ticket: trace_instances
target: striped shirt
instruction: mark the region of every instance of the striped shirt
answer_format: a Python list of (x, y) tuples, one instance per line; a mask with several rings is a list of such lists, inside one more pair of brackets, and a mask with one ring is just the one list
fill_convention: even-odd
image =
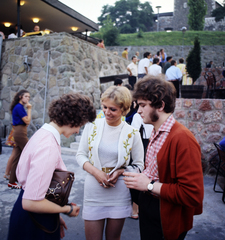
[(159, 181), (158, 167), (157, 162), (157, 155), (164, 143), (171, 129), (175, 122), (175, 120), (172, 114), (168, 117), (168, 118), (160, 127), (156, 133), (154, 128), (153, 130), (150, 139), (150, 141), (147, 149), (145, 165), (145, 169), (143, 172), (146, 176), (152, 180), (157, 181)]

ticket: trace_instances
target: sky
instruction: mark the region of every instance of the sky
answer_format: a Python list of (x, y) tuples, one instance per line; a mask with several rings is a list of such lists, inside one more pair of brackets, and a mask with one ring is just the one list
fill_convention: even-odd
[[(77, 1), (71, 0), (60, 0), (60, 2), (61, 2), (78, 12), (96, 23), (98, 22), (98, 18), (101, 14), (102, 6), (107, 4), (112, 5), (117, 1), (115, 0), (81, 0)], [(157, 13), (157, 12), (156, 6), (160, 6), (163, 8), (160, 8), (160, 12), (173, 12), (173, 10), (174, 0), (151, 0), (147, 2), (150, 2), (154, 12)], [(142, 3), (146, 2), (146, 0), (140, 0), (141, 4)]]

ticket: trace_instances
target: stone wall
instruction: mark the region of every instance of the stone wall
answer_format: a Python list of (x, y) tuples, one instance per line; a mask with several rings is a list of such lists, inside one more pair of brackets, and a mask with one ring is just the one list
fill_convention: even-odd
[(182, 124), (188, 128), (194, 135), (201, 146), (202, 156), (203, 169), (205, 173), (210, 173), (212, 170), (208, 162), (210, 158), (216, 154), (216, 149), (213, 143), (218, 142), (225, 136), (225, 100), (211, 99), (177, 99), (176, 104), (176, 108), (174, 113), (174, 117)]
[[(182, 56), (185, 60), (188, 55), (189, 51), (194, 47), (192, 46), (181, 45), (179, 46), (170, 46), (166, 45), (168, 46), (127, 46), (128, 48), (128, 58), (131, 59), (131, 58), (137, 51), (140, 53), (139, 58), (141, 59), (143, 56), (144, 52), (148, 51), (152, 53), (152, 54), (156, 54), (161, 48), (163, 48), (167, 54), (167, 56), (171, 55), (177, 62)], [(223, 65), (223, 62), (225, 62), (225, 45), (205, 46), (201, 45), (201, 59), (202, 67), (205, 67), (208, 62), (212, 60), (214, 63), (214, 65), (218, 67)], [(107, 47), (107, 49), (113, 51), (111, 52), (117, 51), (119, 56), (121, 56), (123, 49), (124, 51), (124, 46), (110, 46), (112, 47)], [(180, 34), (180, 41), (182, 45), (182, 31)]]
[[(173, 29), (175, 30), (179, 30), (183, 27), (185, 26), (186, 27), (189, 29), (188, 22), (188, 18), (189, 10), (188, 3), (187, 5), (188, 0), (174, 0), (174, 10), (173, 25)], [(215, 0), (205, 0), (206, 3), (208, 7), (206, 17), (211, 17), (211, 13), (212, 11), (215, 7)]]
[[(182, 26), (183, 27), (187, 27), (188, 30), (189, 28), (187, 22), (183, 22), (178, 24), (176, 20), (175, 21), (173, 16), (160, 16), (159, 19), (159, 31), (164, 31), (168, 30), (177, 31), (181, 31)], [(215, 21), (215, 17), (206, 17), (205, 20), (204, 27), (204, 31), (225, 31), (225, 21), (223, 20), (222, 20), (218, 22)], [(157, 31), (157, 22), (154, 22), (152, 27), (151, 30), (152, 31)]]
[(215, 17), (207, 17), (209, 18), (205, 18), (205, 23), (204, 30), (207, 31), (225, 31), (225, 21), (223, 20), (222, 20), (218, 22), (215, 21)]
[[(0, 98), (0, 126), (7, 126), (7, 134), (11, 124), (11, 116), (9, 109), (12, 100), (16, 92), (22, 89), (26, 89), (31, 93), (32, 115), (32, 120), (28, 128), (28, 136), (30, 136), (43, 124), (43, 120), (46, 80), (47, 78), (47, 88), (46, 109), (52, 100), (62, 95), (73, 91), (77, 92), (81, 92), (89, 96), (93, 101), (96, 108), (100, 108), (100, 92), (113, 83), (104, 84), (100, 86), (99, 77), (126, 73), (126, 67), (129, 62), (121, 57), (114, 55), (109, 51), (100, 48), (94, 45), (66, 33), (54, 33), (54, 34), (42, 36), (37, 36), (8, 40), (3, 41), (1, 65), (1, 73), (0, 77), (1, 81), (0, 89), (1, 93)], [(48, 122), (47, 114), (45, 112), (44, 120)], [(63, 138), (63, 145), (68, 145), (67, 141)], [(27, 61), (29, 65), (23, 63), (27, 55)]]
[[(173, 16), (167, 16), (163, 17), (163, 16), (159, 18), (159, 31), (165, 31), (165, 29), (170, 28), (170, 30), (173, 30)], [(156, 22), (156, 26), (157, 28), (157, 24)]]

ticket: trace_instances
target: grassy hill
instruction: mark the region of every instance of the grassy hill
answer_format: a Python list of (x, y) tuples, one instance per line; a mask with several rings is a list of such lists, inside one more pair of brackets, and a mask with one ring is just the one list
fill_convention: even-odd
[[(138, 46), (171, 45), (182, 45), (183, 39), (183, 33), (180, 31), (175, 31), (171, 32), (145, 32), (141, 33), (142, 37), (138, 37), (138, 33), (130, 34), (120, 34), (119, 41), (120, 46)], [(201, 45), (225, 45), (225, 32), (213, 31), (186, 31), (184, 35), (184, 45), (193, 45), (195, 36), (198, 36), (200, 41)], [(95, 38), (94, 34), (91, 35)], [(96, 35), (98, 34), (97, 32)]]

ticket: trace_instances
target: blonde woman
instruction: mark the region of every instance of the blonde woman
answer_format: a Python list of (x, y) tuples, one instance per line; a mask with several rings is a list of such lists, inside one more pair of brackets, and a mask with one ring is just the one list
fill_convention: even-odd
[[(106, 240), (119, 240), (126, 217), (130, 217), (132, 213), (132, 207), (129, 189), (124, 184), (122, 175), (124, 171), (143, 171), (143, 161), (144, 153), (139, 131), (120, 119), (127, 114), (131, 105), (132, 98), (129, 90), (125, 87), (112, 86), (103, 93), (101, 100), (102, 106), (105, 118), (95, 120), (95, 122), (87, 124), (82, 135), (77, 155), (77, 162), (84, 170), (88, 172), (85, 182), (84, 189), (84, 197), (83, 218), (85, 221), (85, 234), (87, 240), (98, 240), (102, 239), (104, 227), (105, 231)], [(130, 158), (132, 153), (133, 166), (129, 166)]]

